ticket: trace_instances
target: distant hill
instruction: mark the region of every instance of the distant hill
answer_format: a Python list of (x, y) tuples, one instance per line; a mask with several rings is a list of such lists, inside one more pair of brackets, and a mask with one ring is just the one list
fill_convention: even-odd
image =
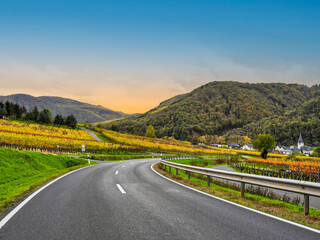
[(41, 110), (47, 108), (52, 112), (53, 116), (57, 114), (61, 114), (65, 116), (72, 114), (76, 117), (79, 123), (86, 121), (91, 123), (126, 117), (131, 115), (120, 112), (114, 111), (110, 109), (100, 106), (93, 105), (66, 98), (45, 96), (39, 97), (34, 97), (29, 95), (23, 94), (13, 94), (15, 95), (4, 96), (0, 96), (0, 101), (4, 102), (8, 100), (18, 104), (21, 106), (24, 106), (29, 110), (35, 106), (36, 106)]
[(236, 129), (228, 134), (247, 135), (252, 138), (256, 138), (259, 133), (268, 133), (275, 136), (277, 143), (288, 146), (293, 145), (297, 145), (298, 138), (300, 133), (301, 133), (305, 144), (307, 145), (320, 146), (320, 97), (318, 97), (309, 101), (305, 103), (293, 110), (287, 112), (281, 116), (275, 116), (263, 119), (257, 122), (246, 125), (240, 129)]
[(229, 131), (272, 116), (281, 116), (286, 112), (292, 110), (320, 94), (320, 86), (308, 87), (304, 85), (277, 83), (260, 83), (254, 84), (235, 82), (211, 82), (194, 90), (189, 93), (176, 96), (168, 100), (163, 102), (157, 107), (143, 114), (116, 121), (109, 122), (101, 125), (105, 127), (116, 126), (122, 131), (140, 135), (144, 134), (147, 126), (151, 123), (155, 128), (157, 137), (169, 136), (173, 136), (177, 139), (185, 140), (189, 140), (193, 134), (204, 135), (224, 135)]

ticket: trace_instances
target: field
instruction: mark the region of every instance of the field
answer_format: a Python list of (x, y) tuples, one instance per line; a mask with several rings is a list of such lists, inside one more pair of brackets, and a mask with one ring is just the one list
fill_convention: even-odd
[(48, 154), (44, 154), (35, 152), (20, 151), (0, 148), (0, 176), (1, 174), (0, 183), (0, 212), (10, 205), (14, 201), (22, 197), (30, 191), (33, 190), (47, 181), (55, 177), (77, 168), (82, 167), (87, 165), (87, 161), (71, 158), (67, 156), (56, 156)]

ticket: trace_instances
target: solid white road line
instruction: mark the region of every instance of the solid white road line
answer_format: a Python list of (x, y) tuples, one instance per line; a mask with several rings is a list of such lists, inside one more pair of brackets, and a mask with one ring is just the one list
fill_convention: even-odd
[(227, 200), (217, 197), (212, 195), (193, 188), (187, 186), (183, 184), (177, 182), (171, 179), (164, 176), (156, 171), (153, 167), (156, 163), (155, 163), (151, 165), (151, 170), (163, 178), (167, 179), (167, 180), (172, 182), (181, 186), (197, 192), (205, 195), (233, 205), (237, 206), (256, 213), (276, 219), (280, 221), (285, 222), (289, 224), (294, 225), (298, 227), (306, 229), (317, 233), (320, 233), (320, 230), (315, 229), (298, 223), (275, 216), (256, 210)]
[(50, 182), (32, 194), (21, 203), (15, 208), (4, 218), (0, 221), (0, 229), (15, 215), (18, 211), (34, 197), (43, 190), (55, 182), (68, 175), (76, 172), (80, 170), (82, 170), (89, 167), (98, 166), (96, 165), (92, 165), (90, 166), (78, 169), (63, 175)]
[(116, 171), (115, 173), (117, 176), (118, 172), (118, 171)]
[(116, 184), (118, 188), (122, 194), (126, 194), (126, 193), (123, 189), (119, 184)]

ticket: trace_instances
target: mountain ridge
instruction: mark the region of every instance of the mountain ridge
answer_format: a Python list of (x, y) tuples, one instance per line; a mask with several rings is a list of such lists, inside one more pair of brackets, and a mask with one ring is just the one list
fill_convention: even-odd
[(190, 140), (191, 136), (195, 134), (200, 136), (207, 135), (223, 135), (230, 131), (272, 116), (280, 116), (317, 96), (320, 96), (320, 86), (315, 85), (311, 87), (304, 85), (296, 84), (274, 83), (251, 83), (220, 81), (214, 81), (206, 84), (195, 89), (188, 93), (179, 95), (162, 102), (156, 107), (145, 113), (135, 116), (99, 125), (109, 128), (113, 125), (117, 126), (121, 131), (140, 135), (144, 135), (146, 127), (150, 124), (154, 126), (157, 137), (171, 136), (181, 140)]
[(94, 105), (67, 98), (56, 96), (43, 96), (35, 97), (28, 94), (19, 93), (6, 96), (0, 96), (0, 101), (4, 102), (7, 101), (11, 101), (20, 105), (21, 106), (25, 106), (28, 111), (35, 106), (36, 106), (41, 110), (46, 108), (50, 110), (54, 117), (57, 113), (65, 116), (73, 114), (77, 119), (79, 123), (83, 123), (85, 121), (92, 123), (104, 121), (131, 116), (130, 114), (123, 113), (119, 111), (115, 111), (105, 107), (98, 105)]

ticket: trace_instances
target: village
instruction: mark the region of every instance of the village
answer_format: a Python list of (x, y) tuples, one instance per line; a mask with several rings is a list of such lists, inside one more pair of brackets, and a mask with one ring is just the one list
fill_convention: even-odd
[[(300, 132), (299, 138), (297, 142), (297, 145), (289, 146), (284, 146), (278, 145), (274, 148), (272, 152), (275, 153), (287, 155), (291, 155), (295, 153), (299, 155), (310, 156), (313, 154), (314, 147), (305, 145), (301, 134)], [(222, 148), (239, 149), (251, 151), (255, 151), (252, 144), (244, 144), (242, 147), (240, 144), (236, 143), (231, 143), (227, 145), (219, 144), (211, 144), (211, 146)], [(199, 145), (204, 145), (204, 143), (199, 143)]]

